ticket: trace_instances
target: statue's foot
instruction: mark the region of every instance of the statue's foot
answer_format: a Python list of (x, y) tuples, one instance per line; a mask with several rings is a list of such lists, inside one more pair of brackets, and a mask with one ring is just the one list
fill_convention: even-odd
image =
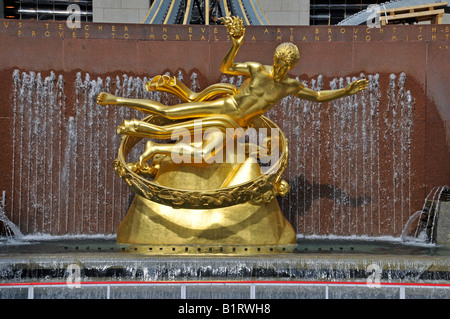
[(131, 119), (133, 120), (124, 120), (121, 125), (117, 127), (117, 134), (122, 135), (127, 135), (127, 133), (136, 133), (137, 129), (138, 131), (139, 121), (135, 119)]
[(128, 132), (126, 127), (123, 122), (122, 125), (118, 126), (116, 132), (119, 135), (126, 135)]
[(155, 144), (153, 141), (149, 140), (150, 141), (147, 141), (143, 154), (139, 157), (139, 165), (141, 168), (144, 167), (145, 163), (152, 158), (155, 154)]
[(105, 92), (101, 92), (97, 97), (97, 104), (101, 105), (116, 104), (117, 101), (115, 96), (111, 94)]

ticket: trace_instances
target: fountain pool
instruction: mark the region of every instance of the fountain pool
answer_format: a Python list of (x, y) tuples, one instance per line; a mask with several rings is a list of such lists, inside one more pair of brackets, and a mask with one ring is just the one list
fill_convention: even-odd
[[(0, 298), (30, 298), (30, 288), (32, 298), (201, 298), (352, 298), (450, 298), (450, 246), (404, 241), (398, 238), (378, 238), (350, 237), (346, 238), (328, 237), (300, 237), (293, 253), (259, 252), (254, 249), (246, 255), (240, 254), (211, 252), (206, 248), (197, 254), (177, 252), (161, 255), (160, 248), (171, 251), (174, 247), (158, 247), (116, 244), (114, 236), (49, 237), (43, 236), (24, 236), (21, 240), (0, 240)], [(81, 289), (73, 289), (74, 282), (78, 284)], [(375, 284), (383, 289), (370, 289)]]

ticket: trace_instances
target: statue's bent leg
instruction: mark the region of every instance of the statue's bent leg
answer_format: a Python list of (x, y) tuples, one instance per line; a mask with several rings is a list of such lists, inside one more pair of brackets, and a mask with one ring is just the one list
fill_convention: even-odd
[(203, 118), (190, 120), (179, 123), (170, 124), (162, 126), (147, 122), (135, 119), (129, 120), (124, 120), (122, 124), (117, 129), (117, 133), (123, 135), (139, 136), (144, 138), (167, 139), (177, 139), (181, 135), (187, 135), (201, 133), (212, 128), (225, 132), (228, 128), (235, 129), (239, 128), (238, 123), (228, 116), (224, 115), (217, 115)]
[[(161, 126), (151, 123), (134, 119), (129, 121), (125, 120), (117, 130), (118, 134), (137, 136), (146, 138), (165, 139), (177, 139), (181, 141), (175, 144), (165, 144), (148, 141), (144, 152), (140, 157), (139, 166), (143, 166), (145, 162), (152, 158), (156, 154), (168, 155), (181, 153), (184, 159), (190, 159), (197, 158), (207, 161), (214, 157), (218, 151), (222, 149), (223, 145), (228, 133), (233, 136), (241, 133), (242, 129), (235, 130), (240, 127), (233, 119), (225, 115), (219, 115), (210, 117), (171, 124)], [(201, 136), (202, 145), (195, 146), (191, 144), (193, 136)]]
[(126, 106), (148, 114), (156, 114), (161, 115), (169, 119), (176, 120), (182, 119), (204, 117), (219, 114), (226, 114), (233, 115), (237, 114), (236, 105), (230, 97), (209, 101), (184, 103), (173, 105), (165, 105), (159, 102), (149, 99), (134, 99), (117, 97), (108, 93), (103, 92), (98, 95), (97, 103), (101, 105), (107, 105), (109, 104)]
[(209, 162), (214, 157), (223, 149), (227, 138), (226, 133), (220, 131), (210, 132), (207, 139), (202, 141), (200, 146), (183, 140), (174, 144), (169, 144), (157, 143), (150, 140), (147, 141), (145, 149), (143, 153), (139, 158), (139, 166), (143, 167), (145, 163), (157, 154), (166, 155), (170, 155), (176, 161), (182, 162), (181, 161), (190, 163), (197, 160)]
[(165, 117), (172, 120), (176, 120), (192, 118), (201, 118), (208, 117), (221, 114), (225, 115), (234, 116), (237, 111), (234, 103), (231, 103), (231, 99), (216, 99), (218, 100), (199, 102), (183, 103), (176, 105), (170, 106), (166, 106), (161, 114)]

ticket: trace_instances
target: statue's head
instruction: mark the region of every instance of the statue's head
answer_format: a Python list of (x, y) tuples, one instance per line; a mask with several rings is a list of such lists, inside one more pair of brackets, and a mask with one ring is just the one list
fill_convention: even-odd
[(279, 45), (275, 50), (274, 56), (273, 75), (275, 80), (278, 80), (284, 77), (291, 68), (295, 66), (299, 59), (300, 55), (297, 46), (292, 43), (287, 42)]

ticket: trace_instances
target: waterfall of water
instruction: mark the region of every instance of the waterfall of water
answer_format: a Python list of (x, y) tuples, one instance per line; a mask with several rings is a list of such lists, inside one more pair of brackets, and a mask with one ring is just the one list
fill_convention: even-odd
[(122, 182), (114, 179), (111, 170), (107, 168), (115, 157), (120, 140), (114, 133), (114, 127), (125, 118), (138, 116), (137, 112), (122, 109), (114, 110), (98, 107), (95, 101), (97, 94), (103, 90), (129, 97), (144, 98), (146, 93), (143, 87), (146, 79), (134, 78), (125, 75), (114, 83), (109, 77), (105, 78), (90, 79), (89, 74), (77, 73), (74, 85), (75, 100), (73, 106), (66, 106), (65, 83), (62, 75), (57, 76), (54, 72), (43, 78), (41, 73), (29, 72), (20, 73), (17, 69), (13, 72), (14, 87), (14, 112), (12, 137), (13, 153), (12, 195), (11, 200), (11, 218), (27, 233), (113, 233), (129, 204), (130, 191)]
[[(369, 88), (359, 94), (335, 100), (327, 105), (304, 100), (294, 97), (285, 98), (280, 107), (269, 110), (268, 115), (286, 132), (290, 142), (290, 160), (286, 174), (286, 178), (291, 185), (291, 192), (282, 202), (282, 210), (292, 212), (292, 206), (296, 208), (295, 217), (291, 219), (299, 234), (328, 234), (345, 235), (362, 234), (372, 236), (401, 233), (401, 228), (411, 206), (411, 179), (413, 175), (411, 153), (414, 99), (410, 91), (406, 89), (406, 77), (404, 73), (399, 76), (391, 74), (386, 95), (381, 91), (379, 74), (359, 77), (369, 79)], [(341, 89), (357, 78), (331, 78), (330, 89)], [(302, 82), (306, 86), (318, 91), (323, 88), (323, 78), (319, 78)]]
[[(288, 96), (266, 114), (285, 131), (290, 143), (290, 161), (284, 177), (291, 184), (291, 192), (280, 201), (283, 210), (299, 234), (336, 235), (394, 235), (400, 233), (411, 207), (411, 179), (413, 175), (411, 152), (414, 99), (406, 86), (406, 77), (403, 73), (398, 76), (393, 74), (389, 77), (387, 91), (381, 88), (379, 75), (359, 75), (369, 80), (369, 88), (356, 95), (342, 98), (327, 104), (322, 104)], [(94, 100), (101, 90), (123, 97), (154, 99), (167, 105), (179, 102), (165, 92), (146, 92), (144, 85), (148, 79), (127, 75), (92, 79), (88, 73), (77, 72), (74, 83), (65, 83), (64, 77), (53, 72), (44, 77), (40, 73), (15, 70), (13, 74), (13, 166), (11, 194), (11, 219), (26, 233), (64, 234), (69, 233), (114, 233), (127, 210), (133, 194), (129, 187), (112, 173), (111, 163), (116, 157), (120, 139), (115, 133), (115, 127), (125, 119), (142, 118), (142, 113), (123, 107), (99, 107)], [(180, 71), (176, 75), (196, 92), (199, 88), (198, 75), (194, 72), (188, 76)], [(343, 88), (356, 78), (331, 78), (329, 84), (331, 89)], [(315, 90), (327, 89), (322, 76), (302, 83)], [(223, 76), (221, 81), (240, 86), (243, 77)], [(137, 158), (140, 152), (139, 144), (129, 156)], [(73, 99), (66, 98), (66, 91), (74, 95)]]
[(6, 191), (2, 191), (2, 200), (0, 206), (0, 222), (2, 223), (4, 230), (3, 234), (4, 233), (8, 239), (11, 238), (19, 238), (23, 237), (23, 235), (19, 228), (13, 223), (10, 221), (6, 215), (5, 206), (6, 208)]
[(415, 212), (408, 220), (402, 233), (401, 238), (404, 242), (405, 241), (408, 239), (408, 235), (411, 227), (414, 221), (423, 214), (422, 210)]
[[(448, 186), (440, 186), (432, 188), (431, 190), (425, 199), (422, 209), (413, 214), (408, 220), (405, 226), (401, 237), (403, 241), (412, 240), (418, 240), (422, 242), (435, 242), (437, 224), (439, 216), (439, 209), (443, 192), (449, 189)], [(412, 234), (411, 226), (417, 220), (417, 226)]]

